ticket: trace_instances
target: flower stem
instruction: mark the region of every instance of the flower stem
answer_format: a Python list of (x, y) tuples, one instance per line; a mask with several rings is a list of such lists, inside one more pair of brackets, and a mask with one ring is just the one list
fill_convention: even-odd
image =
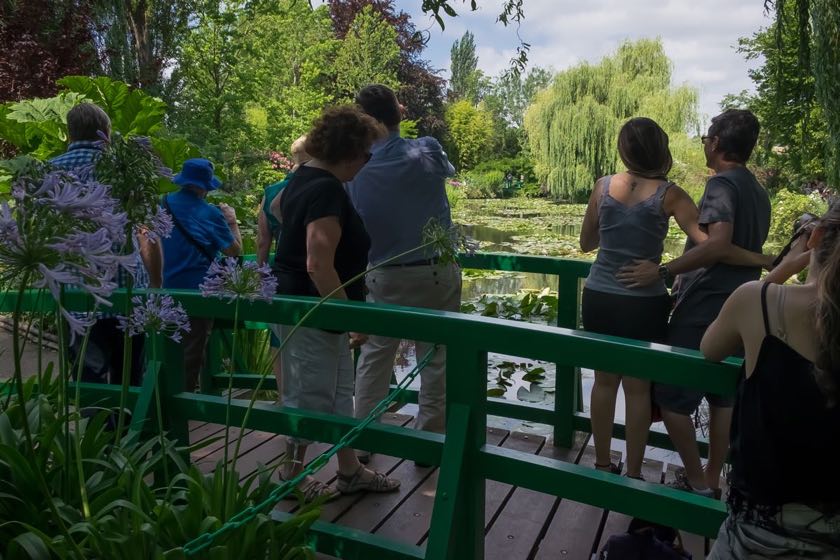
[[(125, 408), (129, 390), (129, 386), (132, 372), (132, 338), (127, 328), (123, 334), (123, 356), (121, 370), (121, 386), (119, 406), (117, 428), (115, 436), (115, 445), (119, 444), (122, 436), (125, 417)], [(133, 281), (129, 274), (126, 281), (126, 297), (124, 309), (126, 318), (131, 315), (131, 305)]]
[[(225, 424), (223, 473), (223, 493), (222, 520), (226, 520), (226, 508), (228, 497), (229, 467), (228, 469), (229, 451), (230, 419), (233, 384), (233, 375), (235, 367), (240, 299), (238, 297), (235, 302), (235, 306), (233, 330), (233, 336), (229, 369), (229, 376), (227, 394), (227, 400)], [(239, 450), (239, 443), (243, 430), (241, 430), (238, 438), (233, 460), (232, 471), (235, 472), (236, 460)]]
[(75, 410), (74, 419), (74, 434), (73, 438), (75, 454), (75, 458), (82, 505), (82, 510), (85, 520), (90, 520), (90, 509), (84, 475), (82, 458), (81, 441), (82, 437), (80, 417), (81, 417), (81, 379), (87, 347), (91, 331), (89, 328), (83, 339), (77, 369), (75, 388), (74, 406)]
[[(168, 468), (168, 462), (165, 451), (165, 441), (163, 425), (161, 400), (160, 391), (160, 377), (159, 372), (155, 380), (155, 386), (154, 391), (159, 440), (163, 457), (163, 463), (164, 477), (168, 484), (171, 480)], [(151, 341), (152, 350), (151, 355), (151, 363), (157, 363), (159, 366), (158, 357), (158, 340), (159, 338), (157, 334), (153, 334), (149, 338)]]

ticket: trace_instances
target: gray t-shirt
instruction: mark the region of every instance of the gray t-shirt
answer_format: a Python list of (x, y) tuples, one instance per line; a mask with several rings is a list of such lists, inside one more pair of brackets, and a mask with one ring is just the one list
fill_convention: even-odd
[[(760, 252), (767, 237), (770, 223), (770, 201), (767, 192), (746, 167), (739, 167), (716, 174), (708, 180), (700, 204), (699, 223), (704, 226), (720, 222), (733, 223), (732, 244), (754, 252)], [(713, 322), (728, 296), (743, 283), (760, 279), (761, 268), (729, 265), (719, 263), (680, 275), (678, 291), (674, 293), (676, 304), (670, 324), (681, 326), (707, 326)], [(686, 244), (685, 251), (691, 249), (695, 245), (690, 239)]]

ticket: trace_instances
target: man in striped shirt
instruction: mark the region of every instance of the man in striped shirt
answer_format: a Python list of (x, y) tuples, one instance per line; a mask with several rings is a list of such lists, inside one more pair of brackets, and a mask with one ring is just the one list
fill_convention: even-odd
[[(81, 171), (94, 166), (103, 151), (100, 130), (107, 138), (110, 134), (111, 124), (108, 116), (100, 107), (91, 103), (83, 103), (71, 109), (67, 116), (69, 143), (66, 153), (49, 160), (53, 167), (70, 171)], [(118, 329), (115, 311), (97, 313), (95, 323), (91, 328), (84, 357), (81, 380), (87, 382), (121, 384), (123, 375), (124, 333)], [(135, 240), (139, 247), (137, 271), (133, 279), (133, 287), (140, 289), (161, 287), (162, 274), (162, 254), (161, 245), (150, 242), (144, 235), (137, 235)], [(143, 348), (145, 336), (139, 335), (133, 337), (130, 367), (130, 380), (132, 385), (140, 385), (144, 371)], [(75, 361), (80, 353), (82, 341), (78, 336), (70, 349), (71, 358)], [(120, 268), (117, 279), (118, 287), (127, 287), (128, 274)], [(115, 247), (115, 251), (121, 251), (124, 247)]]

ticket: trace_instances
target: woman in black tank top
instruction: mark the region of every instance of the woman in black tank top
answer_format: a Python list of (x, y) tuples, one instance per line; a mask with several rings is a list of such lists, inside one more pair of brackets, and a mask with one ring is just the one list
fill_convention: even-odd
[[(728, 499), (729, 515), (720, 532), (709, 559), (752, 558), (797, 559), (801, 558), (840, 559), (840, 478), (836, 469), (840, 461), (840, 280), (840, 204), (835, 204), (779, 267), (765, 282), (747, 283), (733, 293), (705, 335), (700, 349), (711, 360), (719, 361), (743, 347), (745, 359), (735, 405), (731, 435), (731, 479)], [(782, 282), (805, 266), (809, 268), (808, 282), (803, 285), (776, 285), (771, 282)]]

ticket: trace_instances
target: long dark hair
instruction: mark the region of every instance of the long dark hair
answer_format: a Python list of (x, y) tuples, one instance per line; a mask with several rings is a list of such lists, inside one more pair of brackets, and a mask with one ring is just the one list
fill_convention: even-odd
[(817, 281), (818, 289), (816, 307), (816, 322), (818, 341), (818, 350), (815, 371), (817, 383), (824, 392), (833, 406), (840, 400), (840, 202), (835, 202), (820, 220), (817, 227), (823, 229), (823, 236), (818, 247), (814, 248), (817, 263), (821, 266)]
[(654, 120), (644, 117), (637, 117), (629, 120), (622, 127), (618, 136), (618, 154), (630, 173), (647, 178), (658, 178), (665, 179), (671, 169), (673, 163), (669, 145), (669, 138), (665, 132)]

